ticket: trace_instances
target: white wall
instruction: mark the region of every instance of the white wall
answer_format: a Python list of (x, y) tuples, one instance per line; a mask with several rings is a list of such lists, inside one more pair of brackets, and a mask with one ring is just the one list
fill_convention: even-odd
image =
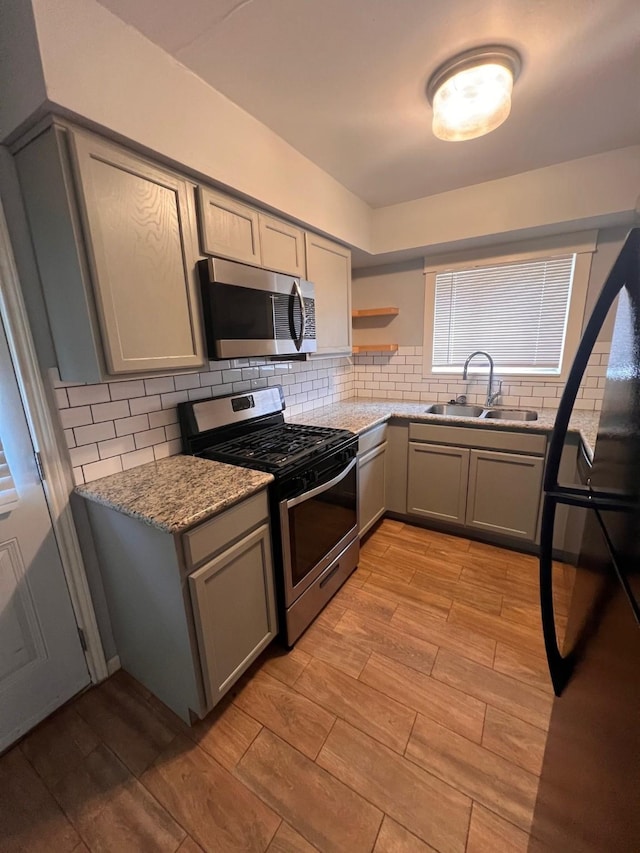
[[(369, 206), (266, 127), (94, 0), (32, 0), (49, 103), (63, 112), (77, 116), (220, 183), (304, 223), (338, 237), (344, 242), (369, 248)], [(20, 78), (12, 75), (4, 78), (14, 84), (7, 87), (16, 97), (24, 94)], [(0, 140), (12, 130), (10, 114), (0, 127)], [(22, 107), (22, 112), (32, 106), (30, 98)], [(12, 0), (27, 7), (30, 0)]]
[(376, 255), (421, 247), (428, 251), (461, 249), (467, 241), (485, 245), (501, 243), (507, 234), (523, 240), (541, 233), (565, 233), (601, 225), (607, 220), (633, 222), (640, 187), (640, 145), (538, 169), (525, 173), (375, 210), (372, 215), (372, 243)]
[(0, 99), (0, 142), (9, 132), (18, 128), (40, 109), (46, 100), (46, 89), (37, 40), (32, 8), (28, 0), (2, 0), (0, 11), (0, 79), (2, 83)]
[[(5, 140), (28, 115), (52, 108), (223, 186), (367, 253), (397, 260), (403, 253), (490, 243), (633, 220), (640, 179), (640, 146), (605, 153), (373, 211), (369, 206), (261, 123), (203, 81), (94, 0), (11, 0), (3, 5), (3, 27), (0, 36), (0, 68), (5, 82), (0, 117), (0, 140)], [(29, 14), (30, 3), (34, 9), (37, 42)]]

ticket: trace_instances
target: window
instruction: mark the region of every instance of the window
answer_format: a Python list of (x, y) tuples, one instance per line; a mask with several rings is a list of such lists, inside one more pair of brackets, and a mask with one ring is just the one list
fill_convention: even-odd
[[(486, 351), (492, 356), (497, 371), (503, 374), (562, 376), (573, 356), (581, 331), (591, 254), (571, 252), (546, 256), (538, 252), (534, 255), (506, 259), (493, 259), (479, 265), (464, 264), (427, 270), (427, 289), (425, 335), (425, 373), (460, 373), (467, 357), (476, 350)], [(481, 359), (474, 366), (474, 370), (487, 370)]]
[(0, 513), (6, 512), (18, 503), (18, 496), (1, 441), (0, 442)]

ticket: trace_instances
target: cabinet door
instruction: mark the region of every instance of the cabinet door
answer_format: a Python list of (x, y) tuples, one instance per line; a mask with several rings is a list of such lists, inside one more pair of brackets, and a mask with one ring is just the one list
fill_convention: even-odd
[(262, 265), (264, 268), (296, 276), (306, 277), (304, 234), (302, 230), (279, 220), (260, 213), (259, 218), (259, 230)]
[(307, 232), (305, 236), (307, 269), (307, 277), (315, 286), (317, 355), (351, 353), (351, 253), (348, 249), (316, 235)]
[(531, 541), (535, 541), (540, 503), (544, 458), (490, 451), (472, 450), (470, 460), (469, 497), (467, 507), (466, 522), (468, 526)]
[(199, 201), (201, 246), (203, 253), (254, 265), (261, 266), (261, 257), (259, 231), (258, 212), (250, 207), (224, 194), (205, 187), (199, 187)]
[(79, 199), (107, 369), (110, 374), (132, 373), (200, 367), (205, 363), (195, 273), (197, 253), (192, 192), (186, 181), (128, 153), (117, 146), (85, 134), (73, 133), (70, 138), (73, 161), (78, 179)]
[(385, 501), (385, 477), (387, 444), (385, 442), (361, 456), (358, 462), (358, 509), (359, 533), (361, 537), (384, 513), (386, 508)]
[(407, 513), (458, 524), (464, 524), (466, 503), (470, 452), (468, 449), (409, 442), (407, 505)]
[(250, 664), (277, 634), (277, 625), (270, 538), (268, 526), (263, 525), (189, 576), (189, 580), (208, 708), (212, 708)]

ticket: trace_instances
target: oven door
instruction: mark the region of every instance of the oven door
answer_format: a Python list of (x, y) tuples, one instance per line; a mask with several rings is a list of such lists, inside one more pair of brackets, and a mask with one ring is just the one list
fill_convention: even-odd
[(353, 458), (345, 468), (329, 473), (327, 481), (300, 495), (280, 502), (280, 520), (285, 581), (285, 601), (287, 608), (307, 589), (322, 572), (357, 536), (357, 459)]

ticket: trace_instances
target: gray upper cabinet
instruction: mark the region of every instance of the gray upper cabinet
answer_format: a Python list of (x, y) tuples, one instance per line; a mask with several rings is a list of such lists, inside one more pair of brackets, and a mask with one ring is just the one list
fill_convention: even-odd
[(409, 442), (407, 505), (407, 513), (450, 523), (465, 524), (465, 517), (470, 450), (464, 448)]
[(305, 278), (306, 273), (304, 233), (301, 229), (265, 214), (259, 213), (259, 226), (262, 266), (267, 269)]
[(531, 541), (536, 539), (544, 462), (544, 458), (482, 450), (470, 450), (469, 493), (466, 515), (466, 524), (470, 527)]
[(198, 255), (192, 188), (184, 179), (94, 135), (54, 126), (17, 153), (16, 160), (41, 278), (60, 373), (63, 380), (94, 382), (116, 377), (199, 368), (205, 363), (195, 270)]
[(208, 254), (257, 266), (261, 266), (260, 232), (258, 211), (222, 193), (207, 187), (200, 186), (198, 190), (200, 221), (200, 234), (202, 253)]
[(304, 232), (295, 226), (259, 211), (223, 193), (208, 187), (201, 186), (198, 190), (200, 221), (200, 240), (203, 253), (269, 269), (287, 274), (304, 277), (306, 269), (305, 258)]
[(317, 355), (350, 354), (352, 349), (351, 294), (351, 253), (349, 249), (312, 233), (305, 232), (307, 271), (307, 278), (315, 284), (316, 331), (317, 339)]

